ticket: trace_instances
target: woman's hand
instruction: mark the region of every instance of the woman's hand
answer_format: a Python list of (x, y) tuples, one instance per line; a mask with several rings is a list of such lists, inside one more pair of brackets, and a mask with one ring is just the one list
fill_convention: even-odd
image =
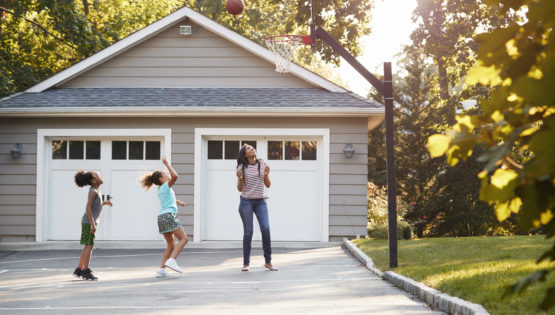
[(95, 234), (96, 230), (96, 225), (95, 223), (91, 223), (90, 225), (91, 227), (90, 232), (91, 230), (91, 234)]
[(270, 172), (270, 168), (267, 164), (264, 170), (264, 176), (268, 176)]
[(163, 156), (162, 157), (162, 161), (165, 165), (166, 164), (168, 163), (165, 155)]
[(176, 200), (177, 205), (182, 206), (183, 206), (183, 207), (187, 205), (185, 202), (178, 200)]
[(109, 200), (105, 201), (102, 203), (102, 206), (107, 205), (112, 206), (112, 202)]

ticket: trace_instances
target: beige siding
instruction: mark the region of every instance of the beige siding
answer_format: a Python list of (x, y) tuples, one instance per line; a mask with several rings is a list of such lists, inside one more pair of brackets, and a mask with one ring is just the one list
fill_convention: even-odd
[[(64, 84), (65, 87), (313, 87), (312, 85), (290, 74), (275, 73), (275, 65), (253, 54), (246, 50), (192, 22), (182, 22), (134, 47), (72, 80)], [(192, 25), (192, 36), (179, 36), (179, 25)]]
[[(2, 120), (0, 130), (0, 242), (23, 241), (34, 241), (35, 230), (36, 180), (36, 131), (28, 126), (22, 128), (19, 126), (16, 127), (3, 121)], [(18, 141), (23, 147), (23, 154), (20, 158), (16, 160), (12, 158), (9, 152)]]
[[(367, 118), (258, 118), (254, 119), (240, 118), (159, 118), (155, 119), (143, 118), (69, 118), (41, 119), (37, 118), (11, 119), (0, 118), (0, 146), (4, 152), (8, 152), (18, 140), (23, 144), (23, 156), (15, 161), (6, 153), (0, 153), (0, 229), (1, 241), (33, 241), (35, 232), (36, 150), (36, 129), (41, 128), (172, 128), (172, 164), (180, 174), (175, 190), (178, 198), (192, 205), (194, 189), (194, 128), (273, 128), (330, 128), (330, 163), (329, 232), (331, 241), (339, 240), (343, 237), (362, 236), (366, 235), (367, 140)], [(193, 230), (193, 207), (180, 208), (180, 218), (191, 238)], [(345, 158), (342, 151), (346, 142), (354, 144), (356, 152), (351, 160)]]

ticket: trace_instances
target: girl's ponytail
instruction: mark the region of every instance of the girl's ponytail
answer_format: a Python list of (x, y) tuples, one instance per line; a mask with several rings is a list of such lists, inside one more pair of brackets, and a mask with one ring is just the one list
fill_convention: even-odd
[(80, 170), (75, 174), (74, 179), (75, 182), (78, 187), (83, 187), (87, 185), (91, 185), (92, 180), (94, 179), (94, 176), (91, 171), (87, 172), (83, 171), (85, 170)]
[(150, 173), (146, 173), (140, 178), (139, 182), (144, 189), (148, 191), (154, 184), (159, 185), (161, 185), (160, 179), (162, 175), (162, 172), (158, 170), (155, 171)]

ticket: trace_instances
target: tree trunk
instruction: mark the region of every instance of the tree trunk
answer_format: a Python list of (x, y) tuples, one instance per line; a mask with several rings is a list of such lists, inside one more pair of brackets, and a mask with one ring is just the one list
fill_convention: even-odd
[(87, 0), (82, 0), (83, 5), (84, 9), (85, 16), (86, 15), (90, 14), (89, 13), (89, 5)]
[(438, 57), (440, 58), (436, 58), (436, 63), (438, 67), (438, 78), (440, 90), (440, 96), (442, 100), (446, 100), (450, 97), (448, 80), (447, 73), (446, 64), (442, 57)]

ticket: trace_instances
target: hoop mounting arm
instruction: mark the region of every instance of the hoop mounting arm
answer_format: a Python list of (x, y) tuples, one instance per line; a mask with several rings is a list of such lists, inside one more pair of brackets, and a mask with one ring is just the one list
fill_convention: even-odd
[(342, 57), (370, 83), (377, 89), (379, 93), (384, 94), (384, 87), (381, 81), (372, 74), (357, 60), (330, 35), (326, 31), (320, 27), (317, 27), (310, 36), (322, 39), (331, 46), (333, 50), (339, 54)]

